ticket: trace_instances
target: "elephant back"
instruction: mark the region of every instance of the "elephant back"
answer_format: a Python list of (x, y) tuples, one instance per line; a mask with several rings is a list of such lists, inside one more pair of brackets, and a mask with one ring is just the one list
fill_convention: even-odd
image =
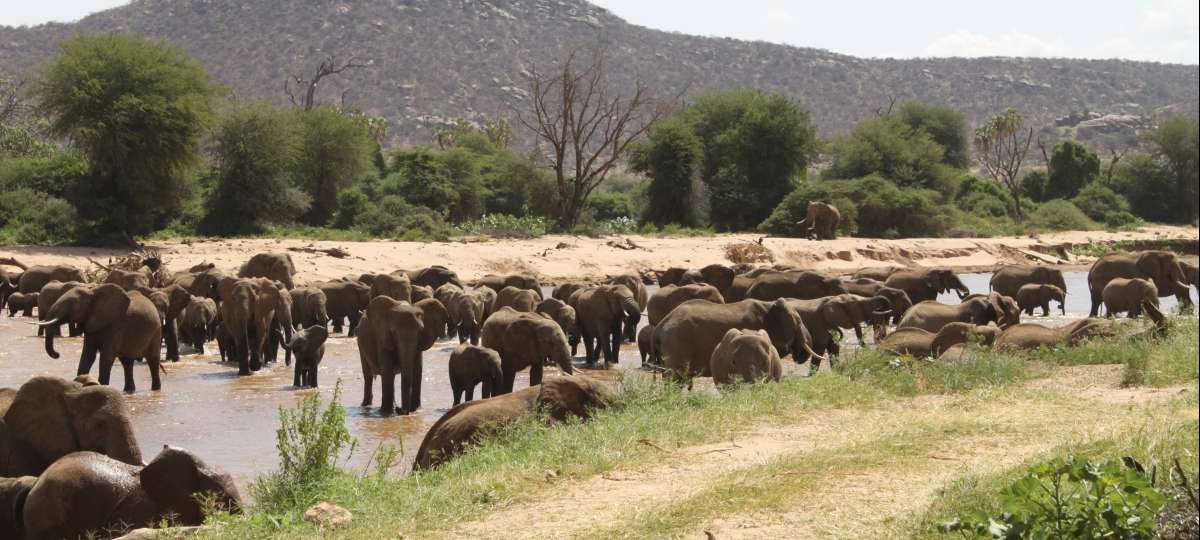
[(428, 430), (416, 454), (413, 469), (417, 471), (435, 467), (461, 454), (466, 445), (477, 441), (479, 429), (484, 425), (499, 426), (509, 423), (535, 410), (541, 390), (541, 384), (491, 398), (466, 402), (456, 406), (446, 413)]
[(605, 408), (612, 402), (613, 394), (607, 385), (590, 377), (582, 375), (551, 377), (545, 379), (541, 385), (537, 400), (538, 407), (546, 412), (551, 419), (562, 422), (573, 416), (585, 420), (590, 419), (592, 411)]

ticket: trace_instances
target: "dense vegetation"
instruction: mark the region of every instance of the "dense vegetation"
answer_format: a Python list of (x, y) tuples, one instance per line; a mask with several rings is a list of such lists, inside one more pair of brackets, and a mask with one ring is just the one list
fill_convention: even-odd
[[(820, 141), (807, 111), (784, 96), (755, 90), (732, 90), (702, 94), (659, 122), (621, 158), (639, 175), (607, 174), (576, 217), (578, 201), (562, 201), (545, 155), (516, 149), (514, 127), (499, 119), (478, 123), (459, 120), (433, 130), (429, 145), (386, 148), (386, 123), (350, 108), (322, 105), (285, 107), (231, 97), (197, 62), (172, 44), (127, 35), (103, 34), (69, 40), (33, 86), (0, 83), (6, 105), (0, 124), (0, 241), (32, 244), (129, 242), (136, 235), (294, 235), (331, 238), (441, 239), (464, 234), (529, 236), (558, 231), (592, 234), (692, 230), (748, 231), (793, 235), (809, 201), (826, 200), (842, 210), (842, 233), (873, 237), (1019, 234), (1034, 230), (1118, 228), (1145, 221), (1195, 223), (1197, 208), (1197, 122), (1176, 117), (1145, 133), (1142, 153), (1115, 154), (1106, 162), (1081, 143), (1065, 140), (1053, 145), (1044, 169), (1018, 166), (1002, 179), (973, 176), (970, 156), (981, 151), (983, 128), (972, 139), (967, 118), (950, 107), (911, 102), (861, 120), (849, 133)], [(1003, 124), (1019, 135), (1026, 129), (1020, 115), (1009, 109), (984, 127)]]

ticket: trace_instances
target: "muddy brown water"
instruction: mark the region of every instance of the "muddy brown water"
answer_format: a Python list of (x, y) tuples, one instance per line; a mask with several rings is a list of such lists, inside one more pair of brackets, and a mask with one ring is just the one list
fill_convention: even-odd
[[(212, 343), (201, 356), (184, 347), (181, 362), (167, 364), (161, 392), (149, 392), (149, 376), (143, 363), (134, 368), (138, 391), (126, 398), (133, 415), (134, 428), (146, 459), (152, 458), (165, 443), (190, 449), (212, 464), (226, 469), (244, 486), (256, 475), (276, 469), (278, 460), (275, 446), (279, 407), (294, 407), (299, 397), (319, 391), (325, 402), (331, 397), (337, 380), (342, 380), (341, 403), (347, 408), (348, 426), (359, 445), (346, 464), (357, 471), (367, 466), (379, 444), (403, 445), (404, 458), (395, 470), (407, 470), (426, 430), (451, 407), (452, 399), (447, 373), (447, 361), (458, 340), (441, 340), (425, 356), (422, 390), (423, 408), (414, 415), (385, 417), (378, 416), (379, 386), (373, 408), (360, 407), (363, 389), (356, 342), (340, 334), (330, 337), (320, 372), (320, 390), (297, 390), (292, 387), (292, 370), (279, 362), (249, 377), (238, 377), (236, 365), (221, 363)], [(61, 338), (57, 342), (61, 357), (57, 361), (47, 357), (30, 319), (0, 317), (0, 387), (18, 387), (31, 376), (46, 375), (73, 378), (81, 344), (81, 338)], [(1056, 325), (1087, 314), (1089, 304), (1084, 273), (1068, 273), (1068, 317), (1029, 318)], [(619, 368), (640, 368), (636, 345), (626, 344), (621, 351)], [(989, 274), (965, 274), (963, 280), (973, 292), (986, 292)], [(516, 388), (528, 386), (528, 372), (518, 374)], [(1164, 309), (1174, 308), (1174, 298), (1163, 298)], [(611, 377), (612, 372), (588, 371), (595, 376)], [(114, 368), (114, 381), (121, 381), (119, 365)], [(557, 374), (556, 368), (546, 368), (547, 375)], [(940, 300), (957, 301), (951, 294)], [(846, 344), (854, 340), (848, 334)]]

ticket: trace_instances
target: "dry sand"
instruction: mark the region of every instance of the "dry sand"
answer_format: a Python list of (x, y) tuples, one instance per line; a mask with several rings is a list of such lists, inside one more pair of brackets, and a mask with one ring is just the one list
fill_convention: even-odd
[[(889, 266), (936, 266), (967, 270), (987, 269), (1006, 264), (1037, 263), (1081, 267), (1092, 260), (1072, 256), (1062, 248), (1070, 245), (1127, 240), (1200, 239), (1197, 228), (1154, 225), (1132, 232), (1077, 231), (1026, 237), (1010, 237), (979, 239), (909, 239), (893, 240), (846, 238), (828, 242), (745, 234), (687, 238), (652, 237), (635, 235), (597, 238), (557, 235), (525, 240), (466, 240), (428, 243), (379, 241), (359, 242), (258, 239), (199, 240), (186, 242), (152, 242), (147, 245), (160, 250), (169, 269), (177, 270), (208, 261), (223, 269), (235, 269), (254, 253), (295, 248), (343, 248), (351, 257), (340, 259), (325, 254), (290, 251), (297, 266), (299, 282), (320, 281), (363, 272), (381, 272), (439, 264), (455, 269), (465, 280), (491, 273), (532, 271), (551, 283), (575, 279), (592, 279), (629, 272), (660, 270), (673, 266), (697, 268), (712, 263), (731, 263), (726, 253), (727, 246), (761, 241), (775, 262), (834, 272), (848, 272), (862, 268)], [(0, 257), (13, 257), (26, 264), (70, 264), (89, 267), (88, 257), (103, 263), (128, 251), (95, 248), (0, 246)], [(629, 240), (636, 249), (622, 249), (611, 244), (630, 246)]]

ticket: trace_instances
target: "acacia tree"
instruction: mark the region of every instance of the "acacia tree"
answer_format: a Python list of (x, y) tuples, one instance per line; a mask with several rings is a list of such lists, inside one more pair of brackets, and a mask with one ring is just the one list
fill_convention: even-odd
[(1010, 108), (976, 129), (974, 141), (979, 160), (991, 176), (1007, 188), (1012, 199), (1013, 215), (1020, 222), (1024, 217), (1020, 201), (1020, 182), (1018, 176), (1023, 161), (1029, 150), (1033, 137), (1033, 129), (1025, 127), (1022, 116), (1016, 111)]
[(588, 51), (572, 50), (561, 64), (547, 71), (531, 68), (526, 76), (533, 109), (518, 115), (520, 122), (534, 133), (538, 140), (549, 146), (549, 163), (554, 172), (559, 205), (558, 227), (569, 230), (576, 225), (591, 193), (598, 188), (633, 143), (673, 109), (673, 102), (661, 99), (648, 87), (640, 81), (635, 82), (631, 92), (623, 94), (613, 92), (608, 82), (605, 44), (601, 42)]

